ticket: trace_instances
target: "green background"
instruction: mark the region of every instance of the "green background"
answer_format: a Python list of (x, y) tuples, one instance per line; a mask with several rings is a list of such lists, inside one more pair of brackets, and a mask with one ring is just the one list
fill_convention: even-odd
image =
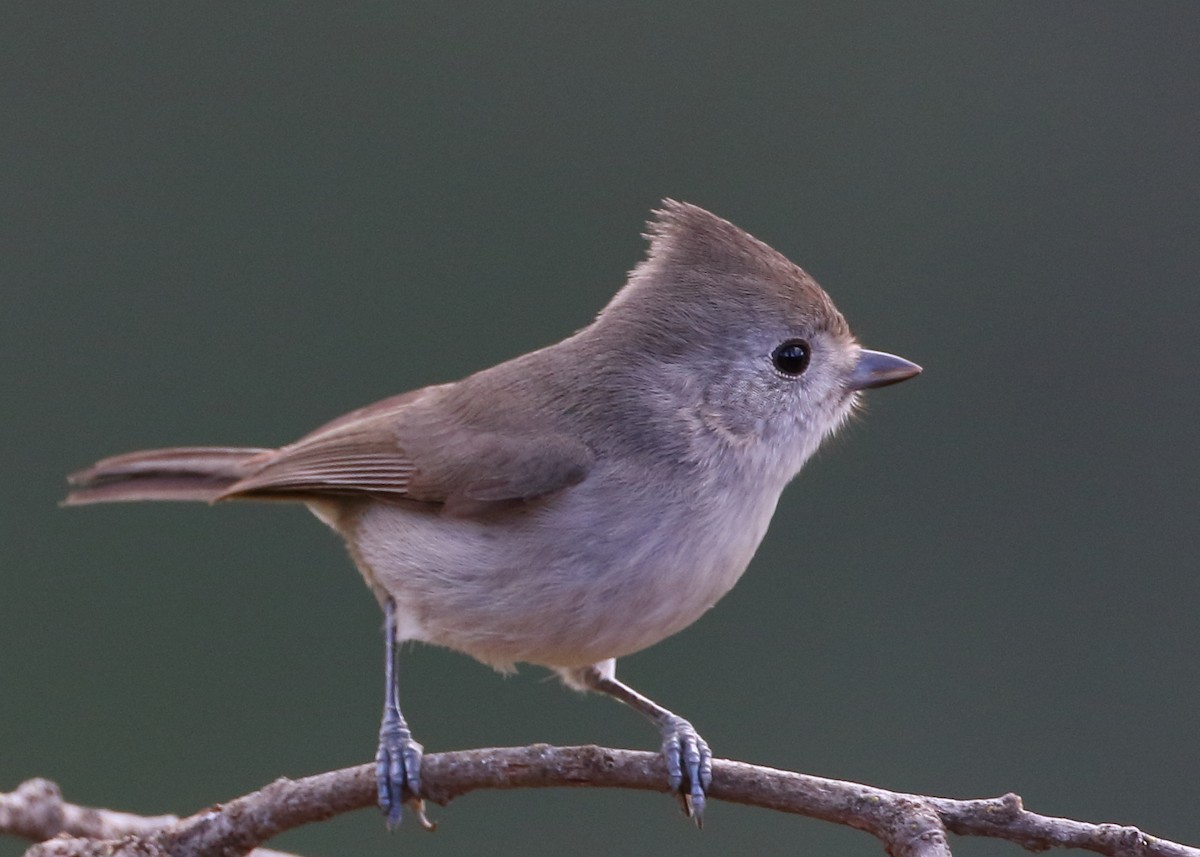
[[(381, 689), (378, 611), (336, 538), (299, 507), (153, 505), (57, 510), (64, 474), (109, 453), (176, 443), (281, 444), (351, 407), (415, 386), (450, 379), (555, 340), (590, 321), (642, 254), (641, 223), (663, 195), (694, 201), (741, 225), (807, 267), (829, 291), (868, 346), (903, 354), (927, 367), (918, 381), (871, 394), (867, 413), (823, 451), (785, 495), (763, 548), (738, 588), (691, 629), (621, 664), (626, 680), (692, 719), (719, 755), (906, 790), (967, 797), (1017, 791), (1039, 812), (1135, 824), (1159, 835), (1200, 843), (1200, 637), (1197, 321), (1200, 316), (1200, 5), (1194, 2), (475, 4), (411, 3), (15, 4), (0, 8), (0, 288), (0, 529), (0, 791), (36, 774), (58, 780), (71, 800), (144, 812), (189, 812), (271, 781), (366, 761), (373, 752)], [(375, 812), (356, 813), (276, 841), (305, 855), (882, 854), (865, 833), (718, 803), (698, 834), (663, 795), (566, 791), (478, 793), (434, 812), (440, 831), (387, 833)], [(507, 680), (453, 652), (416, 648), (403, 661), (406, 713), (429, 750), (544, 741), (653, 748), (657, 737), (638, 716), (607, 700), (569, 693), (531, 667)], [(1016, 854), (1017, 846), (960, 839), (956, 854)]]

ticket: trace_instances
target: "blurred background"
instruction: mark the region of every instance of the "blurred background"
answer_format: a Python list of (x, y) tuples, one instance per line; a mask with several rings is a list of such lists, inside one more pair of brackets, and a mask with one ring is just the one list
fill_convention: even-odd
[[(272, 781), (367, 761), (373, 754), (382, 689), (379, 612), (336, 538), (300, 507), (141, 505), (58, 510), (65, 474), (109, 453), (174, 444), (281, 445), (345, 410), (405, 389), (454, 378), (558, 339), (591, 320), (643, 255), (642, 222), (663, 195), (695, 202), (739, 224), (806, 267), (831, 293), (865, 343), (923, 363), (920, 380), (870, 394), (867, 413), (825, 449), (784, 496), (767, 539), (740, 586), (691, 629), (620, 664), (624, 679), (693, 720), (718, 755), (903, 790), (966, 797), (1018, 791), (1037, 812), (1138, 825), (1158, 835), (1200, 844), (1200, 699), (1197, 319), (1200, 315), (1200, 4), (1056, 3), (492, 4), (488, 3), (6, 4), (0, 10), (0, 241), (0, 529), (0, 791), (36, 774), (57, 780), (70, 800), (147, 813), (190, 812)], [(274, 844), (304, 855), (882, 854), (869, 836), (815, 821), (716, 803), (698, 834), (665, 796), (629, 792), (519, 791), (475, 794), (432, 812), (442, 827), (431, 837), (410, 823), (394, 836), (367, 810), (291, 833)], [(612, 701), (567, 692), (534, 667), (506, 679), (458, 654), (418, 647), (402, 663), (405, 712), (429, 751), (541, 741), (654, 748), (654, 730)], [(956, 855), (1017, 854), (1014, 844), (957, 840)], [(4, 839), (0, 857), (21, 854), (25, 843)]]

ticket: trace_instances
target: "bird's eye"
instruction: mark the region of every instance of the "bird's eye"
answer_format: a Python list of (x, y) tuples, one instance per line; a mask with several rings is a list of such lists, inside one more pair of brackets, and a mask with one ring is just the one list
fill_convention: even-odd
[(794, 377), (802, 374), (809, 365), (811, 354), (810, 345), (803, 339), (789, 339), (777, 347), (772, 354), (772, 360), (775, 367), (781, 374)]

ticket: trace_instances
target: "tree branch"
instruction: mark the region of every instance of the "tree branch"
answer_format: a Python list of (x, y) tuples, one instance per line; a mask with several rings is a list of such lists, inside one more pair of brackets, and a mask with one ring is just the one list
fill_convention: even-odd
[[(727, 760), (716, 760), (710, 798), (803, 815), (853, 827), (875, 835), (892, 857), (950, 857), (947, 833), (1005, 839), (1034, 852), (1053, 847), (1074, 847), (1113, 857), (1200, 857), (1200, 850), (1150, 836), (1133, 827), (1087, 823), (1026, 812), (1016, 794), (991, 799), (963, 800), (907, 794)], [(63, 833), (28, 849), (27, 857), (242, 857), (283, 831), (349, 811), (374, 806), (376, 797), (374, 765), (363, 765), (296, 780), (280, 779), (260, 790), (180, 820), (172, 816), (145, 818), (104, 810), (86, 809), (62, 802), (56, 786), (43, 780), (31, 780), (10, 794), (0, 794), (0, 831), (39, 841)], [(442, 805), (473, 790), (581, 786), (667, 792), (665, 770), (659, 754), (594, 747), (530, 747), (480, 749), (426, 755), (422, 771), (427, 799)]]

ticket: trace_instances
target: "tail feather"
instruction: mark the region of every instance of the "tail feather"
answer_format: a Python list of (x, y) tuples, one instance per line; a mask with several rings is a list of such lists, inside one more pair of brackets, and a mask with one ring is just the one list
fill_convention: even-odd
[(269, 449), (220, 447), (179, 447), (129, 453), (105, 459), (68, 477), (71, 489), (62, 505), (81, 505), (95, 503), (149, 500), (174, 500), (212, 502), (233, 484), (256, 470), (273, 451)]

